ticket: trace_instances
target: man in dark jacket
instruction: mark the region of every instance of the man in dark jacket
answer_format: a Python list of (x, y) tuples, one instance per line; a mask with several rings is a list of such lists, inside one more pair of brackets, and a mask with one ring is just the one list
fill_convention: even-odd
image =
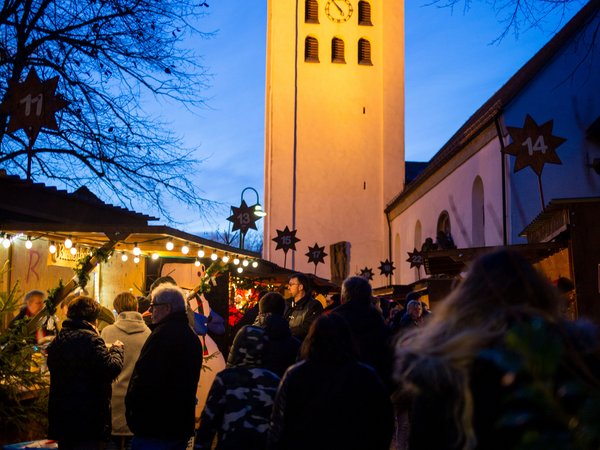
[(311, 325), (314, 321), (322, 312), (323, 308), (320, 302), (312, 298), (308, 277), (301, 273), (296, 273), (290, 279), (288, 283), (288, 289), (292, 295), (291, 299), (286, 300), (286, 308), (284, 317), (288, 322), (292, 335), (302, 341), (306, 336)]
[(386, 386), (392, 387), (391, 375), (393, 355), (389, 340), (390, 335), (380, 312), (372, 305), (371, 300), (372, 289), (368, 281), (362, 277), (354, 276), (346, 279), (342, 285), (341, 298), (342, 304), (331, 313), (341, 316), (349, 324), (358, 346), (358, 361), (373, 367)]
[(188, 442), (194, 434), (196, 393), (202, 362), (202, 346), (188, 322), (183, 291), (176, 286), (167, 283), (159, 286), (151, 293), (152, 331), (142, 349), (131, 378), (125, 400), (127, 423), (134, 435), (132, 446), (133, 450), (165, 449), (174, 450), (185, 450)]
[(282, 377), (288, 367), (295, 363), (298, 357), (300, 346), (300, 341), (292, 336), (288, 323), (283, 317), (285, 306), (285, 301), (281, 294), (274, 292), (270, 292), (263, 296), (259, 302), (259, 314), (253, 325), (265, 330), (268, 340), (265, 350), (264, 359), (264, 367)]
[(117, 340), (109, 349), (99, 334), (94, 325), (100, 311), (100, 305), (92, 298), (80, 296), (70, 302), (67, 314), (68, 319), (64, 321), (61, 330), (48, 349), (48, 365), (51, 377), (49, 403), (49, 437), (58, 441), (60, 449), (102, 449), (111, 434), (111, 414), (110, 409), (111, 383), (120, 373), (123, 363), (123, 344)]

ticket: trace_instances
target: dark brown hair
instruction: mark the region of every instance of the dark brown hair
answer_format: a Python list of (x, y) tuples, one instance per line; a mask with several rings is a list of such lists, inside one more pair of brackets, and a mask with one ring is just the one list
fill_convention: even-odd
[(92, 298), (85, 296), (78, 296), (69, 302), (68, 306), (67, 317), (73, 320), (82, 320), (90, 322), (96, 321), (100, 312), (100, 305)]

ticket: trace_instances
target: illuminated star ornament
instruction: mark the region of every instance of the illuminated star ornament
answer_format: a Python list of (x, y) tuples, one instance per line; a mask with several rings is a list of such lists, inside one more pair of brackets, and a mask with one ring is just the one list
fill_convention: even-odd
[(414, 252), (408, 252), (408, 258), (406, 261), (410, 263), (410, 268), (416, 267), (419, 268), (423, 265), (423, 257), (421, 252), (419, 252), (415, 247), (413, 251)]
[(386, 260), (381, 262), (379, 267), (380, 273), (381, 275), (390, 276), (392, 275), (395, 269), (393, 262), (392, 262), (387, 259)]
[(531, 116), (527, 114), (522, 128), (512, 127), (507, 127), (509, 133), (512, 139), (512, 143), (504, 149), (504, 153), (516, 156), (514, 168), (515, 173), (528, 166), (540, 177), (545, 163), (556, 164), (562, 164), (555, 150), (566, 141), (566, 138), (552, 135), (553, 119), (539, 126)]
[(374, 274), (372, 268), (365, 267), (364, 269), (361, 269), (359, 276), (365, 279), (373, 281)]
[(309, 251), (305, 254), (308, 258), (308, 263), (314, 263), (315, 267), (315, 275), (318, 263), (324, 263), (324, 259), (327, 254), (324, 250), (325, 248), (324, 246), (320, 247), (317, 243), (312, 247), (308, 247)]
[(245, 201), (246, 200), (242, 200), (240, 207), (231, 206), (232, 215), (226, 219), (233, 223), (232, 231), (240, 230), (241, 233), (245, 235), (249, 229), (257, 230), (256, 222), (257, 218), (254, 213), (254, 208), (247, 205)]
[(276, 230), (277, 236), (271, 240), (277, 243), (276, 250), (282, 249), (286, 254), (290, 249), (295, 251), (296, 249), (295, 243), (301, 241), (296, 236), (297, 230), (290, 230), (287, 225), (284, 230)]
[(54, 77), (44, 81), (40, 81), (35, 69), (31, 69), (23, 83), (12, 83), (9, 88), (8, 97), (1, 106), (1, 110), (10, 116), (7, 132), (12, 133), (20, 129), (24, 130), (32, 144), (36, 140), (41, 128), (45, 128), (58, 131), (58, 125), (55, 117), (55, 113), (67, 106), (68, 102), (55, 93), (59, 77)]

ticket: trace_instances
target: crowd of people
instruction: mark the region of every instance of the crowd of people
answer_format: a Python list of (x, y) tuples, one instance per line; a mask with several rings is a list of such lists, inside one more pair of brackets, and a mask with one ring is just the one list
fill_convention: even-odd
[(91, 297), (79, 296), (69, 301), (66, 322), (47, 350), (50, 374), (49, 437), (58, 440), (59, 448), (85, 450), (110, 448), (164, 450), (205, 449), (421, 449), (600, 448), (597, 402), (600, 398), (600, 341), (596, 327), (590, 323), (567, 321), (561, 313), (565, 298), (521, 256), (504, 249), (480, 257), (450, 295), (431, 312), (415, 293), (408, 295), (402, 308), (379, 303), (365, 278), (354, 276), (345, 280), (336, 306), (324, 308), (311, 294), (309, 279), (303, 274), (293, 274), (288, 283), (289, 299), (274, 291), (261, 297), (254, 321), (239, 328), (229, 352), (226, 368), (216, 374), (198, 424), (194, 412), (203, 356), (202, 344), (189, 319), (184, 291), (169, 281), (154, 287), (150, 295), (151, 328), (144, 323), (136, 298), (125, 292), (113, 300), (118, 319), (99, 333), (94, 326), (101, 309)]

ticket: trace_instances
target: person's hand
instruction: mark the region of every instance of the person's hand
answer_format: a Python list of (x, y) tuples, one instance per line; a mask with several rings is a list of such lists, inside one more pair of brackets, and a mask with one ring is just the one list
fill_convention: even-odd
[(116, 340), (113, 344), (113, 346), (120, 347), (120, 348), (124, 348), (124, 343), (122, 341), (118, 340)]

